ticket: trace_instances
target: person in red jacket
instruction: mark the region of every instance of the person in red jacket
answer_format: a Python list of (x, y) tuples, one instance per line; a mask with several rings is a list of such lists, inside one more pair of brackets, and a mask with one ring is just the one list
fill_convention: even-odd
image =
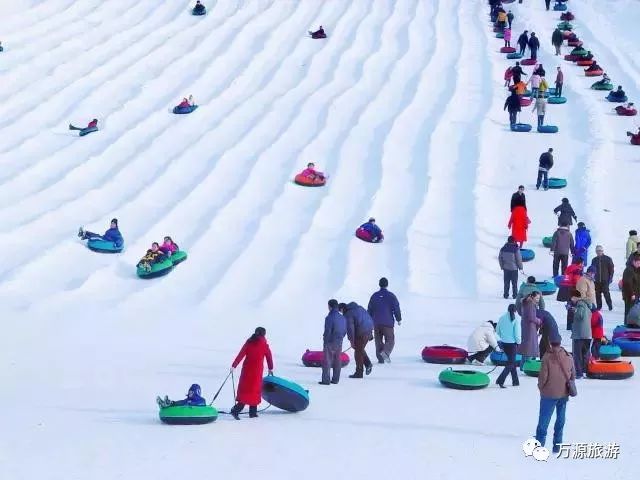
[(236, 399), (237, 403), (233, 407), (230, 412), (235, 419), (239, 420), (239, 413), (244, 409), (245, 405), (249, 405), (249, 416), (253, 418), (257, 417), (257, 407), (261, 400), (261, 392), (262, 388), (264, 360), (266, 359), (268, 367), (269, 375), (273, 375), (273, 364), (272, 355), (269, 346), (265, 337), (267, 331), (262, 327), (257, 327), (254, 333), (245, 343), (232, 364), (231, 373), (235, 369), (240, 362), (244, 359), (241, 372)]
[(573, 263), (566, 268), (560, 282), (557, 296), (557, 300), (563, 302), (570, 301), (571, 293), (575, 288), (578, 281), (582, 275), (583, 271), (583, 259), (580, 257), (575, 257)]
[(90, 122), (89, 122), (86, 128), (97, 128), (98, 120), (96, 119), (94, 119)]
[(596, 360), (599, 359), (599, 352), (600, 346), (604, 343), (606, 343), (606, 339), (604, 339), (604, 335), (603, 318), (599, 310), (594, 310), (591, 315), (591, 322), (592, 338), (593, 340), (591, 348), (591, 354)]
[(527, 241), (527, 233), (528, 225), (531, 223), (528, 217), (526, 208), (522, 206), (517, 206), (512, 210), (510, 219), (508, 223), (508, 228), (511, 228), (511, 235), (515, 241), (519, 243), (520, 248), (522, 248), (525, 241)]

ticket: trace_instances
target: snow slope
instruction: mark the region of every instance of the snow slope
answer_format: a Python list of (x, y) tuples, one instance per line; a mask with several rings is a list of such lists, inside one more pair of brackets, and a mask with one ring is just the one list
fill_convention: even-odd
[[(624, 131), (637, 128), (637, 119), (616, 117), (602, 93), (592, 92), (580, 69), (553, 56), (549, 38), (559, 16), (536, 0), (514, 5), (514, 36), (525, 28), (538, 32), (543, 45), (540, 57), (550, 78), (558, 64), (564, 68), (567, 104), (548, 107), (547, 120), (561, 127), (559, 135), (515, 134), (508, 131), (502, 75), (508, 64), (490, 27), (485, 2), (401, 0), (216, 1), (203, 18), (192, 17), (188, 2), (50, 0), (0, 3), (2, 52), (0, 63), (0, 309), (6, 328), (0, 339), (0, 406), (5, 414), (0, 442), (0, 479), (177, 478), (187, 474), (242, 479), (259, 474), (264, 478), (389, 477), (405, 479), (481, 477), (630, 478), (638, 453), (634, 422), (620, 421), (617, 412), (638, 397), (638, 377), (622, 382), (580, 381), (580, 396), (569, 403), (565, 442), (618, 442), (622, 452), (620, 460), (560, 460), (538, 463), (522, 455), (521, 443), (535, 432), (538, 398), (535, 379), (524, 377), (518, 389), (459, 392), (442, 388), (436, 379), (441, 367), (422, 363), (419, 353), (424, 346), (445, 343), (464, 347), (473, 327), (505, 312), (496, 255), (507, 234), (509, 196), (521, 182), (526, 186), (531, 220), (529, 245), (537, 254), (525, 271), (542, 279), (551, 273), (551, 259), (540, 241), (556, 227), (552, 210), (565, 195), (622, 272), (626, 232), (634, 226), (636, 165), (640, 149), (630, 146)], [(242, 343), (257, 325), (266, 326), (278, 373), (310, 389), (311, 408), (294, 416), (270, 408), (257, 420), (236, 422), (223, 415), (213, 426), (169, 428), (158, 423), (155, 395), (181, 396), (192, 382), (199, 382), (210, 400)], [(403, 316), (391, 365), (377, 365), (365, 381), (347, 379), (353, 365), (346, 368), (339, 386), (319, 388), (319, 370), (303, 368), (299, 359), (306, 348), (319, 349), (327, 299), (334, 297), (365, 304), (383, 274), (402, 303)], [(632, 100), (640, 98), (637, 38), (631, 14), (638, 1), (572, 2), (577, 32)], [(150, 243), (169, 233), (190, 255), (189, 260), (161, 279), (144, 282), (135, 277), (135, 265)], [(121, 256), (90, 253), (74, 236), (79, 225), (101, 232), (112, 217), (118, 217), (127, 245)], [(570, 181), (564, 191), (534, 191), (538, 155), (552, 145), (557, 158), (553, 173)], [(326, 188), (305, 190), (290, 180), (310, 160), (331, 176)], [(367, 245), (353, 237), (355, 228), (374, 215), (387, 236), (383, 245)], [(97, 116), (102, 130), (81, 139), (67, 130), (68, 123), (82, 124)], [(190, 116), (173, 116), (171, 107), (191, 92), (201, 107)], [(620, 296), (614, 291), (615, 311), (604, 315), (608, 332), (622, 321)], [(322, 23), (330, 37), (325, 41), (310, 40), (304, 33)], [(215, 403), (224, 411), (233, 403), (229, 384)], [(564, 306), (550, 299), (550, 309), (564, 326)], [(536, 121), (527, 108), (521, 118)]]

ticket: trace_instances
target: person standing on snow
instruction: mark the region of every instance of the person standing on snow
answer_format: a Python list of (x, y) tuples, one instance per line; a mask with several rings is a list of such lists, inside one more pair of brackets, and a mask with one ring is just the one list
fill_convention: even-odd
[(505, 389), (504, 382), (510, 373), (513, 387), (519, 385), (518, 373), (516, 366), (516, 351), (518, 346), (521, 342), (521, 322), (516, 319), (516, 305), (510, 304), (506, 313), (500, 317), (497, 325), (496, 332), (500, 339), (500, 344), (507, 358), (507, 362), (505, 367), (496, 380), (496, 384)]
[(598, 360), (601, 358), (599, 353), (600, 347), (603, 343), (606, 343), (606, 339), (604, 337), (604, 333), (603, 318), (601, 313), (598, 309), (591, 312), (591, 327), (592, 335), (591, 356)]
[(508, 27), (511, 31), (512, 25), (512, 23), (514, 19), (514, 15), (510, 9), (507, 14)]
[(538, 318), (541, 320), (539, 349), (540, 351), (540, 358), (542, 358), (547, 351), (551, 350), (551, 344), (552, 340), (561, 339), (556, 319), (547, 311), (540, 308), (537, 312)]
[(529, 39), (528, 44), (530, 51), (530, 57), (533, 61), (537, 59), (537, 52), (540, 47), (540, 43), (534, 32), (532, 32)]
[(513, 89), (510, 96), (506, 100), (504, 106), (504, 110), (508, 110), (509, 116), (509, 120), (511, 126), (517, 123), (517, 116), (521, 109), (520, 98), (517, 93), (515, 89)]
[(560, 66), (558, 66), (557, 69), (557, 73), (555, 81), (555, 96), (559, 98), (562, 94), (562, 90), (564, 81), (564, 76)]
[(522, 75), (527, 76), (527, 75), (523, 70), (520, 64), (520, 62), (516, 61), (516, 65), (512, 68), (512, 73), (514, 85), (515, 84), (519, 83), (522, 79)]
[(638, 244), (640, 243), (640, 239), (638, 238), (638, 234), (636, 230), (629, 230), (629, 237), (626, 243), (626, 258), (628, 259), (637, 249)]
[(370, 374), (372, 370), (372, 363), (366, 352), (366, 344), (372, 339), (373, 321), (366, 309), (354, 302), (348, 304), (340, 303), (339, 310), (346, 319), (347, 335), (353, 349), (356, 366), (355, 373), (349, 376), (349, 378), (363, 378), (363, 373)]
[(527, 233), (528, 227), (531, 222), (527, 215), (527, 211), (525, 207), (517, 206), (512, 211), (508, 224), (508, 228), (511, 228), (511, 235), (521, 248), (527, 240)]
[(545, 2), (546, 10), (549, 11), (550, 9), (550, 4), (551, 0), (545, 0)]
[(542, 184), (544, 191), (548, 190), (548, 174), (549, 170), (553, 167), (554, 162), (553, 153), (553, 148), (549, 148), (548, 151), (542, 154), (539, 159), (539, 163), (538, 174), (536, 184), (536, 188), (538, 191)]
[(511, 37), (512, 33), (510, 28), (505, 28), (503, 34), (504, 46), (506, 47), (510, 47)]
[(511, 284), (513, 298), (515, 299), (517, 295), (517, 288), (518, 272), (523, 270), (522, 258), (521, 255), (520, 250), (513, 236), (509, 236), (506, 243), (500, 250), (498, 258), (500, 267), (503, 272), (503, 279), (504, 283), (503, 290), (503, 296), (506, 300), (509, 295), (509, 288)]
[(540, 86), (541, 78), (537, 71), (533, 71), (532, 75), (527, 83), (527, 85), (531, 85), (531, 97), (535, 99), (536, 98), (538, 97), (538, 91)]
[(269, 346), (265, 337), (267, 331), (262, 327), (257, 327), (254, 332), (245, 343), (233, 362), (230, 371), (233, 372), (240, 362), (244, 359), (237, 390), (236, 403), (229, 413), (238, 421), (240, 412), (244, 409), (245, 405), (249, 405), (249, 415), (251, 419), (257, 417), (257, 407), (261, 401), (261, 396), (263, 377), (264, 360), (266, 359), (268, 368), (269, 375), (273, 375), (273, 364), (272, 355)]
[(544, 298), (541, 291), (537, 285), (536, 280), (534, 276), (529, 276), (526, 281), (526, 283), (523, 283), (519, 288), (515, 303), (516, 310), (519, 315), (522, 315), (522, 303), (523, 299), (530, 295), (531, 293), (536, 292), (540, 295), (539, 299), (538, 308), (545, 310), (545, 303)]
[(563, 274), (566, 268), (567, 268), (569, 255), (573, 250), (575, 246), (574, 239), (566, 223), (562, 223), (560, 227), (554, 233), (552, 239), (552, 244), (550, 250), (550, 254), (553, 255), (553, 278), (557, 277), (559, 273), (559, 268), (561, 265), (561, 271)]
[(564, 39), (562, 32), (557, 28), (556, 28), (553, 33), (552, 35), (551, 42), (554, 47), (555, 47), (555, 54), (556, 56), (561, 55), (561, 46), (563, 45)]
[(526, 201), (526, 197), (524, 192), (525, 188), (523, 185), (519, 185), (517, 191), (512, 194), (510, 205), (510, 209), (512, 212), (514, 208), (520, 206), (527, 208)]
[(323, 385), (338, 384), (342, 367), (341, 360), (342, 348), (343, 340), (347, 332), (346, 318), (340, 313), (338, 301), (332, 298), (328, 303), (329, 314), (325, 318), (323, 338), (323, 349), (322, 378), (319, 384)]
[(605, 255), (602, 245), (596, 245), (596, 257), (594, 257), (591, 263), (591, 267), (595, 269), (595, 283), (596, 305), (599, 311), (602, 307), (602, 296), (604, 295), (605, 300), (610, 312), (613, 309), (609, 286), (613, 280), (614, 274), (614, 264), (612, 260), (609, 256)]
[(541, 325), (541, 321), (537, 316), (537, 308), (541, 295), (537, 292), (533, 292), (523, 300), (522, 305), (521, 327), (522, 337), (522, 342), (518, 347), (518, 351), (522, 356), (521, 371), (523, 371), (524, 365), (527, 359), (535, 358), (539, 356), (538, 329)]
[(596, 305), (595, 285), (594, 283), (595, 269), (591, 266), (587, 268), (586, 273), (579, 278), (576, 283), (575, 288), (580, 293), (580, 297), (588, 303), (591, 309), (595, 309)]
[(573, 252), (573, 256), (582, 258), (584, 264), (586, 265), (588, 256), (588, 250), (591, 244), (591, 239), (590, 232), (585, 226), (584, 222), (578, 222), (578, 227), (575, 232), (575, 247)]
[(544, 119), (546, 112), (547, 100), (541, 92), (536, 98), (532, 109), (532, 113), (537, 111), (537, 117), (538, 121), (537, 126), (540, 127), (544, 125)]
[(393, 350), (395, 342), (394, 327), (396, 321), (399, 326), (402, 322), (400, 307), (397, 297), (391, 292), (387, 290), (388, 284), (388, 280), (383, 277), (379, 281), (379, 285), (380, 289), (371, 296), (367, 310), (373, 319), (374, 325), (374, 333), (376, 349), (376, 355), (379, 363), (390, 363), (390, 356)]
[(580, 292), (575, 291), (572, 296), (571, 301), (575, 308), (571, 332), (572, 348), (574, 364), (576, 372), (576, 378), (583, 378), (586, 373), (590, 350), (592, 336), (591, 327), (591, 311), (588, 300), (582, 298)]
[[(519, 37), (517, 42), (520, 48), (519, 54), (524, 55), (526, 49), (529, 43), (528, 32), (526, 29)], [(517, 62), (517, 65), (519, 65), (519, 62)]]
[(484, 365), (484, 361), (494, 350), (498, 349), (498, 341), (495, 330), (497, 324), (492, 321), (483, 322), (483, 323), (474, 330), (468, 340), (468, 352), (476, 352), (468, 356), (467, 361), (472, 364), (479, 366)]
[(577, 221), (577, 217), (572, 207), (567, 198), (562, 198), (561, 205), (557, 206), (553, 211), (558, 217), (558, 225), (560, 226), (564, 225), (569, 226), (573, 225), (573, 220)]
[(631, 266), (626, 267), (623, 273), (622, 284), (622, 294), (625, 305), (625, 325), (627, 325), (627, 315), (632, 307), (640, 298), (640, 254), (635, 253), (631, 257), (632, 262)]

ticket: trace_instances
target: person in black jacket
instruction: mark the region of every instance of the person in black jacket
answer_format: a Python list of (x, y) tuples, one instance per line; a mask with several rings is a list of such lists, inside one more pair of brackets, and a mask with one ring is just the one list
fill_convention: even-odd
[(519, 185), (518, 190), (512, 194), (510, 206), (512, 212), (515, 207), (520, 206), (527, 208), (526, 203), (526, 197), (524, 193), (525, 189), (523, 185)]
[(555, 55), (561, 55), (561, 46), (563, 45), (564, 39), (562, 32), (557, 28), (553, 32), (551, 40), (552, 44), (555, 48)]
[(536, 189), (539, 190), (541, 183), (545, 191), (548, 190), (548, 174), (549, 170), (553, 167), (553, 148), (549, 148), (547, 152), (540, 155), (539, 162), (538, 174), (536, 184)]
[(540, 64), (535, 68), (534, 73), (539, 75), (541, 77), (545, 77), (546, 73), (546, 72), (542, 64)]
[(569, 226), (573, 225), (573, 220), (577, 221), (577, 217), (572, 207), (567, 198), (562, 198), (561, 205), (557, 206), (553, 211), (554, 213), (558, 215), (558, 226)]
[(528, 42), (528, 44), (530, 51), (530, 57), (533, 61), (537, 59), (537, 52), (540, 46), (539, 39), (535, 36), (535, 32), (532, 32)]
[(608, 256), (604, 254), (604, 250), (601, 245), (597, 245), (595, 250), (597, 255), (592, 260), (591, 265), (596, 271), (594, 279), (596, 298), (596, 306), (599, 311), (602, 307), (602, 295), (604, 295), (609, 311), (613, 309), (611, 297), (609, 289), (609, 284), (613, 281), (614, 273), (614, 265), (612, 259)]
[(510, 30), (512, 27), (512, 23), (514, 19), (514, 15), (510, 9), (507, 14), (508, 26)]
[(513, 89), (510, 96), (506, 100), (504, 106), (504, 110), (508, 110), (509, 116), (510, 125), (514, 125), (517, 121), (517, 115), (521, 110), (520, 98)]
[(521, 80), (522, 75), (527, 75), (523, 70), (519, 62), (516, 62), (516, 64), (511, 70), (514, 84), (519, 83)]
[(528, 35), (528, 31), (526, 29), (519, 37), (517, 42), (520, 48), (520, 54), (523, 56), (529, 41)]

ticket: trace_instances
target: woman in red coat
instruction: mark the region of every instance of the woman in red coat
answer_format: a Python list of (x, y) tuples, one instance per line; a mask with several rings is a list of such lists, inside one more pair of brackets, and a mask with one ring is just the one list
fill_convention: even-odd
[(261, 400), (261, 395), (263, 376), (264, 359), (266, 358), (269, 374), (273, 375), (273, 363), (271, 351), (265, 337), (267, 331), (262, 327), (257, 327), (254, 334), (247, 340), (232, 364), (231, 370), (232, 372), (245, 357), (242, 367), (236, 399), (237, 403), (231, 410), (231, 415), (237, 420), (239, 420), (239, 413), (244, 409), (245, 405), (249, 405), (249, 414), (251, 418), (257, 417), (257, 407)]
[(521, 248), (527, 239), (527, 231), (530, 221), (527, 216), (527, 211), (525, 207), (521, 206), (517, 206), (512, 211), (510, 219), (508, 224), (508, 228), (511, 228), (512, 235)]

